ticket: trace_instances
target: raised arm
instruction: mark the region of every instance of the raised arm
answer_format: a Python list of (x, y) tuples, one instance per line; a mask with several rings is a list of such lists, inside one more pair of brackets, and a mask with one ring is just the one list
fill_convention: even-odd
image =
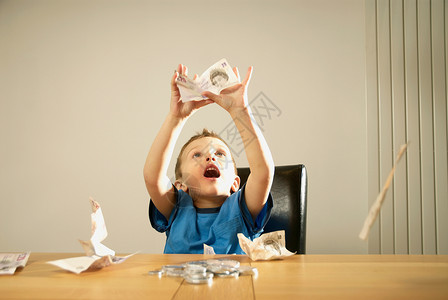
[[(252, 116), (251, 110), (248, 104), (247, 91), (253, 69), (251, 66), (247, 72), (245, 79), (239, 84), (237, 84), (224, 90), (218, 95), (206, 91), (204, 95), (215, 102), (226, 110), (232, 118), (241, 136), (251, 172), (246, 183), (245, 196), (247, 206), (253, 218), (255, 219), (265, 204), (272, 184), (274, 169), (274, 162), (270, 150), (264, 137), (256, 122)], [(238, 69), (234, 68), (235, 75), (239, 78)]]
[(213, 102), (209, 100), (194, 101), (183, 103), (180, 99), (180, 93), (175, 81), (180, 74), (187, 76), (187, 69), (184, 65), (179, 65), (177, 70), (171, 79), (171, 95), (170, 110), (155, 139), (149, 151), (144, 167), (143, 172), (146, 186), (149, 194), (154, 204), (157, 208), (168, 220), (175, 203), (174, 189), (170, 180), (167, 174), (169, 163), (172, 156), (175, 144), (184, 125), (189, 116), (201, 107)]

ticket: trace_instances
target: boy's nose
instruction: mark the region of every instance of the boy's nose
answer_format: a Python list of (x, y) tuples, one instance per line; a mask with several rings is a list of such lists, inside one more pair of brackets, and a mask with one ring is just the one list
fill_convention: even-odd
[(206, 161), (216, 161), (215, 157), (211, 154), (209, 154), (206, 159)]

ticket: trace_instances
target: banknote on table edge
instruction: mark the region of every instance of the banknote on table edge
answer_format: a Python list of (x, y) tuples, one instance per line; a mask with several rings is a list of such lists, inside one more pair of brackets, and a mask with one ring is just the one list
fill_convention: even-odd
[(25, 267), (27, 262), (30, 255), (30, 252), (23, 252), (21, 253), (0, 253), (0, 275), (13, 275), (18, 267)]

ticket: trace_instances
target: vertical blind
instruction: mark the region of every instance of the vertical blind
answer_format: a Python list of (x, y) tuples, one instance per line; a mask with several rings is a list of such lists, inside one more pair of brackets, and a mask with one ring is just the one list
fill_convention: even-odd
[(374, 202), (392, 168), (399, 149), (402, 144), (409, 143), (407, 150), (397, 167), (393, 183), (389, 189), (380, 214), (369, 236), (369, 253), (394, 254), (448, 254), (448, 208), (447, 115), (447, 69), (446, 65), (448, 49), (448, 0), (366, 0), (366, 64), (368, 175), (368, 191), (369, 207)]

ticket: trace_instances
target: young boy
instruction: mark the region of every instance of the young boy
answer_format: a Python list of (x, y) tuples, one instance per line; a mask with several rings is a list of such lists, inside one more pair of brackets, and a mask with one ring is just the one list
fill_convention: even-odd
[[(171, 100), (169, 113), (151, 147), (144, 168), (144, 179), (151, 199), (149, 211), (150, 220), (153, 227), (160, 232), (166, 232), (167, 238), (164, 253), (203, 253), (203, 243), (212, 246), (216, 254), (243, 254), (238, 242), (237, 234), (242, 233), (251, 240), (260, 235), (269, 217), (273, 205), (270, 190), (273, 178), (274, 164), (269, 148), (260, 130), (252, 117), (247, 97), (247, 89), (252, 73), (252, 66), (248, 69), (245, 79), (240, 83), (225, 89), (218, 95), (208, 92), (202, 93), (207, 99), (198, 101), (182, 102), (176, 80), (180, 73), (187, 77), (187, 67), (180, 65), (171, 79)], [(233, 158), (226, 143), (214, 133), (204, 130), (202, 134), (193, 137), (183, 147), (176, 163), (176, 180), (173, 186), (166, 174), (176, 141), (185, 122), (196, 110), (215, 102), (230, 114), (241, 136), (251, 172), (245, 185), (240, 189), (240, 179), (237, 175)], [(233, 68), (235, 75), (240, 79), (237, 68)]]

